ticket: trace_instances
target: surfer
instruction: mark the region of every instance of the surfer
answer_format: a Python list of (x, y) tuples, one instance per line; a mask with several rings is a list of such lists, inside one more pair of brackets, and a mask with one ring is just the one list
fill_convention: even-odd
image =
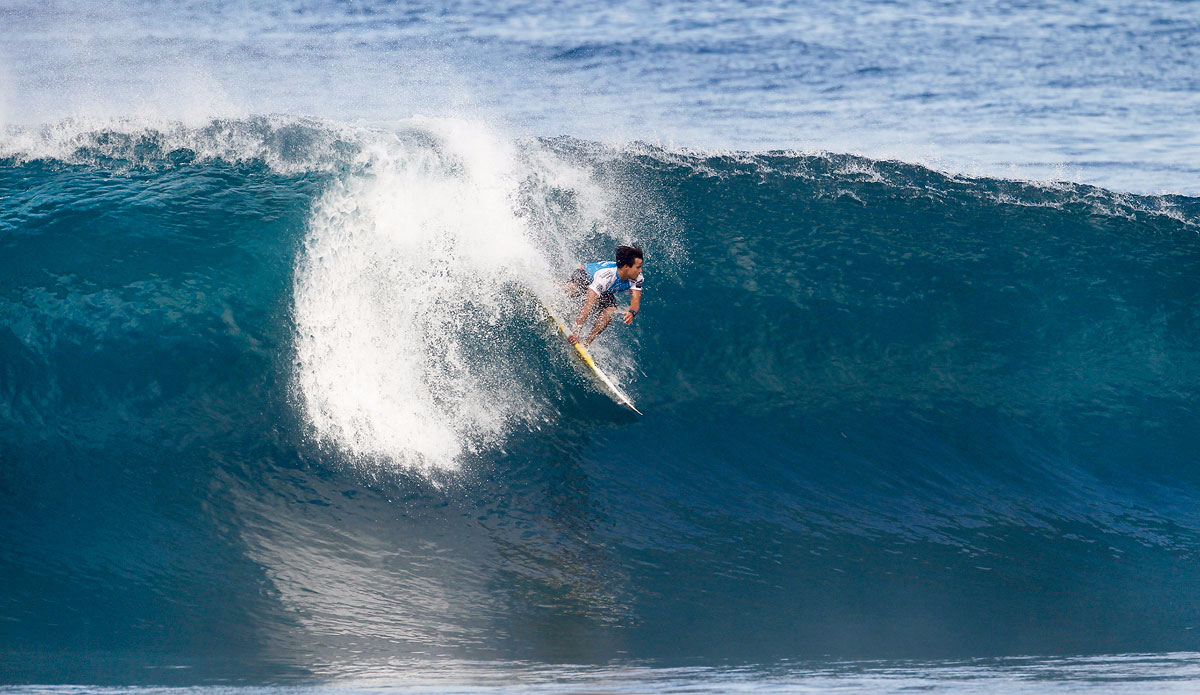
[(583, 343), (586, 347), (604, 331), (617, 311), (615, 293), (630, 291), (630, 305), (623, 313), (624, 324), (631, 325), (639, 310), (643, 283), (641, 271), (643, 263), (643, 251), (640, 247), (623, 245), (616, 248), (616, 260), (587, 264), (574, 271), (567, 285), (567, 291), (575, 297), (586, 294), (582, 307), (575, 321), (572, 332), (567, 339), (573, 346), (581, 341), (578, 336), (592, 312), (598, 312), (591, 331)]

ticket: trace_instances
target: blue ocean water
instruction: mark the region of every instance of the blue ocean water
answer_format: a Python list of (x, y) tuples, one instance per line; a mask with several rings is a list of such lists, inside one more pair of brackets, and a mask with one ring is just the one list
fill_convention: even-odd
[[(202, 686), (223, 692), (772, 691), (1113, 692), (1196, 689), (1200, 523), (1200, 199), (1195, 197), (1195, 13), (1189, 4), (652, 4), (374, 5), (295, 2), (264, 10), (240, 4), (12, 4), (0, 9), (4, 133), (0, 137), (0, 684), (6, 691), (139, 692)], [(598, 393), (540, 316), (539, 303), (572, 312), (558, 285), (573, 268), (631, 240), (645, 247), (647, 290), (637, 322), (609, 328), (594, 350), (646, 415), (638, 418)]]
[(473, 116), (518, 135), (575, 137), (618, 143), (637, 141), (704, 149), (832, 151), (917, 163), (961, 173), (1041, 180), (1070, 180), (1130, 192), (1200, 194), (1200, 139), (1193, 124), (1200, 107), (1196, 65), (1200, 64), (1200, 15), (1192, 3), (1175, 0), (1097, 1), (988, 0), (966, 3), (925, 0), (648, 2), (346, 2), (291, 0), (259, 7), (228, 0), (196, 2), (21, 2), (0, 8), (0, 124), (37, 125), (73, 118), (167, 118), (202, 123), (213, 117), (275, 113), (386, 123), (416, 114)]

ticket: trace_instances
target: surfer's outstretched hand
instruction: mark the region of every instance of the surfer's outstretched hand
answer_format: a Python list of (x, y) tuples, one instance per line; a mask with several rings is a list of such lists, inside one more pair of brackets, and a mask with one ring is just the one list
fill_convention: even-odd
[(627, 310), (623, 312), (623, 322), (627, 325), (632, 325), (636, 312)]
[(573, 334), (567, 335), (567, 340), (569, 344), (574, 345), (579, 344), (580, 340), (577, 335)]

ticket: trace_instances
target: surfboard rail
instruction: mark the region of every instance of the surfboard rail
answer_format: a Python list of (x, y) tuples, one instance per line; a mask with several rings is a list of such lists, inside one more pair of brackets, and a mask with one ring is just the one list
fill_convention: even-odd
[[(625, 406), (637, 414), (642, 415), (641, 411), (637, 409), (628, 395), (618, 386), (612, 380), (596, 363), (586, 346), (580, 342), (573, 345), (578, 355), (592, 372), (608, 391), (608, 395), (620, 404)], [(543, 305), (542, 309), (549, 318), (555, 325), (564, 338), (568, 337), (571, 333), (563, 321)]]

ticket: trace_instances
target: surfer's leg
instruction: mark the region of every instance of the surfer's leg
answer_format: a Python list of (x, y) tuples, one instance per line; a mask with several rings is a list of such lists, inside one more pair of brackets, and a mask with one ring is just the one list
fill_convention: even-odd
[(595, 320), (592, 331), (586, 340), (584, 345), (590, 345), (592, 341), (604, 331), (611, 321), (612, 317), (617, 311), (616, 306), (607, 306), (598, 314)]

